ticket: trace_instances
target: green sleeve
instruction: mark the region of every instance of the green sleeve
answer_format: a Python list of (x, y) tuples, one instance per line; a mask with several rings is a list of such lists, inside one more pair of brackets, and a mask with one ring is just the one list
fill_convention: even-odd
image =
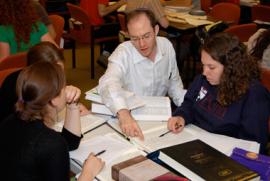
[(7, 42), (8, 44), (8, 37), (10, 37), (6, 34), (11, 30), (7, 30), (7, 27), (5, 26), (0, 26), (0, 42)]
[(48, 33), (48, 30), (44, 23), (38, 22), (38, 26), (40, 35), (42, 36), (47, 33)]

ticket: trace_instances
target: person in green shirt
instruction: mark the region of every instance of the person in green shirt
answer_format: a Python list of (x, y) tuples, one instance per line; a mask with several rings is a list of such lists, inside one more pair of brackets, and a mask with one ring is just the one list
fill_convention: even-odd
[(19, 53), (17, 52), (22, 52), (26, 51), (31, 47), (36, 44), (42, 41), (48, 41), (53, 43), (56, 45), (54, 41), (50, 35), (45, 25), (39, 21), (39, 18), (35, 10), (32, 0), (0, 0), (0, 5), (1, 9), (0, 16), (0, 62), (9, 55)]

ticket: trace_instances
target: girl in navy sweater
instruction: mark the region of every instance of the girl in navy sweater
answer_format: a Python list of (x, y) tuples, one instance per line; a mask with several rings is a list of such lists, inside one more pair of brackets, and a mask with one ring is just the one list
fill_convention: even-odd
[(239, 41), (237, 37), (225, 33), (221, 33), (213, 36), (208, 39), (203, 46), (201, 52), (201, 60), (203, 67), (203, 73), (196, 78), (188, 90), (184, 100), (181, 106), (177, 108), (168, 122), (168, 128), (175, 133), (180, 132), (185, 125), (192, 123), (210, 132), (248, 140), (256, 141), (261, 144), (260, 152), (264, 153), (268, 138), (268, 121), (270, 113), (270, 96), (268, 91), (263, 87), (259, 81), (259, 77), (260, 73), (258, 64), (247, 55), (245, 46)]

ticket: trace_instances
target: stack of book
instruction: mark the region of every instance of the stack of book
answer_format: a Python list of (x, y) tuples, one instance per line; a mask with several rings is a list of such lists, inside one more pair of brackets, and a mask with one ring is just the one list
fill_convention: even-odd
[[(167, 121), (171, 116), (171, 108), (170, 99), (167, 97), (162, 97), (154, 96), (156, 97), (146, 96), (137, 96), (133, 93), (129, 92), (125, 92), (124, 91), (123, 96), (126, 100), (128, 107), (129, 111), (130, 109), (132, 115), (135, 120), (144, 121), (160, 121), (164, 120)], [(106, 115), (115, 116), (107, 106), (103, 102), (101, 97), (98, 92), (97, 88), (96, 87), (84, 93), (86, 94), (85, 99), (92, 101), (91, 108), (91, 110), (93, 113)]]
[(178, 176), (173, 173), (167, 169), (151, 160), (141, 155), (140, 155), (112, 166), (112, 178), (116, 181), (150, 181), (148, 180), (155, 181), (166, 181), (170, 180), (173, 181), (188, 181), (188, 179)]

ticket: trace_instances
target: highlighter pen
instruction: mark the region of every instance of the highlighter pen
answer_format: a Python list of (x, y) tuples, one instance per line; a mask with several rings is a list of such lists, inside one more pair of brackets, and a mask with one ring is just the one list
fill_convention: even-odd
[(98, 156), (106, 152), (106, 150), (103, 150), (95, 154), (95, 156)]

